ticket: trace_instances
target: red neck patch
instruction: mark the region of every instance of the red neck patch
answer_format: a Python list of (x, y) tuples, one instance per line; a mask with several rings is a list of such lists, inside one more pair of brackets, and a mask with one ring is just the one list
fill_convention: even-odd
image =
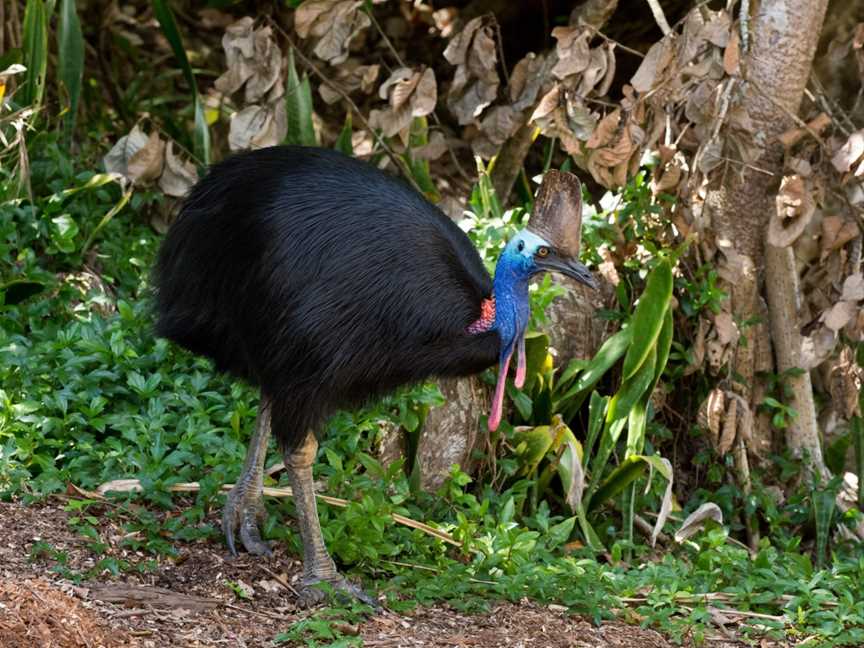
[(496, 309), (494, 296), (486, 299), (481, 302), (481, 314), (479, 318), (468, 326), (466, 330), (467, 334), (478, 334), (490, 330), (494, 323)]

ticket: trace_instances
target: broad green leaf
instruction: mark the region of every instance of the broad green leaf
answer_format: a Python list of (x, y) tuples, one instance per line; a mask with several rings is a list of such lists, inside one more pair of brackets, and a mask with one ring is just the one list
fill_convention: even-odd
[(603, 376), (626, 352), (631, 338), (631, 329), (629, 327), (621, 330), (605, 341), (591, 361), (586, 367), (576, 383), (561, 396), (557, 399), (559, 403), (565, 403), (581, 392), (592, 389)]
[(589, 419), (588, 430), (585, 445), (585, 455), (583, 458), (583, 465), (587, 465), (588, 458), (592, 453), (595, 442), (603, 428), (604, 417), (610, 398), (607, 396), (601, 396), (597, 391), (592, 392), (589, 404)]
[(640, 455), (644, 449), (645, 435), (647, 424), (647, 404), (650, 397), (650, 392), (648, 392), (646, 397), (641, 398), (633, 407), (629, 413), (628, 418), (628, 432), (625, 456)]
[(580, 503), (577, 510), (576, 515), (578, 521), (584, 538), (588, 547), (596, 552), (605, 552), (606, 550), (594, 528), (588, 521), (583, 504)]
[(526, 364), (526, 380), (524, 388), (527, 391), (531, 389), (539, 377), (543, 374), (548, 355), (549, 341), (549, 336), (541, 332), (532, 332), (525, 334)]
[(513, 436), (513, 443), (521, 468), (520, 473), (526, 475), (532, 475), (536, 470), (538, 466), (552, 446), (554, 439), (554, 435), (551, 427), (546, 425), (525, 429), (518, 429)]
[(335, 144), (335, 149), (349, 156), (354, 156), (352, 137), (353, 133), (352, 122), (352, 117), (350, 111), (346, 114), (346, 118), (342, 129)]
[(656, 362), (656, 347), (652, 347), (646, 361), (640, 367), (636, 374), (625, 380), (610, 402), (607, 414), (607, 421), (613, 421), (628, 416), (633, 407), (643, 396), (653, 381)]
[(506, 387), (506, 393), (519, 412), (521, 417), (526, 420), (531, 419), (533, 408), (533, 404), (531, 398), (522, 391), (518, 389), (510, 382)]
[(565, 369), (558, 378), (558, 386), (563, 388), (580, 372), (587, 368), (589, 361), (582, 359), (574, 359), (570, 361)]
[(37, 108), (41, 105), (44, 93), (47, 68), (48, 54), (47, 15), (44, 0), (27, 0), (24, 17), (23, 26), (24, 64), (27, 69), (21, 93), (20, 100), (23, 105), (30, 106)]
[(569, 538), (575, 525), (576, 517), (573, 516), (551, 527), (546, 534), (546, 543), (549, 548), (553, 549), (565, 543)]
[(594, 511), (606, 501), (620, 494), (623, 490), (640, 476), (648, 465), (647, 458), (642, 456), (633, 456), (625, 459), (602, 483), (591, 498), (587, 508), (588, 512)]
[(648, 276), (644, 292), (640, 298), (628, 328), (632, 329), (632, 340), (624, 360), (622, 379), (626, 380), (635, 374), (646, 360), (654, 347), (664, 322), (664, 317), (671, 301), (673, 281), (671, 263), (666, 259), (661, 259)]
[(82, 84), (84, 61), (84, 49), (85, 45), (80, 23), (74, 0), (61, 0), (57, 34), (58, 42), (58, 77), (69, 100), (68, 110), (64, 118), (64, 136), (68, 142), (71, 138), (74, 130)]
[(203, 164), (210, 164), (210, 135), (202, 104), (197, 88), (195, 77), (184, 48), (181, 36), (172, 12), (166, 0), (153, 0), (153, 12), (161, 27), (163, 33), (168, 41), (184, 75), (192, 93), (194, 116), (193, 147), (194, 153)]
[(317, 140), (312, 119), (313, 107), (311, 89), (308, 77), (305, 73), (301, 80), (296, 70), (293, 49), (289, 49), (288, 56), (287, 76), (285, 96), (287, 119), (287, 134), (285, 140), (286, 144), (306, 146), (317, 146)]
[(590, 500), (595, 492), (599, 487), (604, 470), (614, 448), (626, 423), (626, 419), (622, 418), (612, 422), (607, 419), (604, 424), (603, 432), (601, 436), (600, 445), (596, 455), (590, 460), (590, 468), (591, 480), (588, 494), (586, 499)]

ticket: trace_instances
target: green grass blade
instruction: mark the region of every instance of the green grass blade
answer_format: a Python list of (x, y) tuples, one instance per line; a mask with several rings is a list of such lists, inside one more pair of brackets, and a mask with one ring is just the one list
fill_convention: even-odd
[(193, 142), (193, 151), (198, 160), (206, 165), (210, 163), (210, 135), (204, 113), (203, 106), (198, 93), (195, 77), (184, 48), (181, 36), (172, 12), (166, 0), (153, 0), (153, 10), (165, 36), (169, 43), (190, 88), (193, 96), (194, 121)]
[(301, 81), (296, 69), (293, 51), (289, 49), (286, 88), (285, 96), (287, 119), (287, 134), (285, 140), (286, 144), (309, 146), (316, 146), (317, 142), (312, 117), (313, 109), (311, 89), (308, 76), (304, 74)]
[(403, 156), (417, 184), (421, 189), (426, 197), (432, 202), (440, 202), (440, 195), (432, 179), (428, 160), (415, 159), (412, 154), (412, 150), (422, 147), (428, 143), (428, 123), (426, 117), (417, 117), (412, 120), (409, 133), (409, 148)]
[(656, 345), (651, 345), (647, 358), (636, 373), (624, 381), (610, 402), (607, 414), (607, 420), (612, 421), (627, 417), (635, 405), (643, 398), (654, 379), (657, 356)]
[(71, 138), (74, 131), (82, 85), (84, 62), (84, 50), (85, 44), (79, 19), (74, 0), (61, 0), (57, 34), (58, 44), (58, 75), (59, 81), (69, 101), (68, 109), (64, 118), (63, 132), (67, 143)]
[(591, 497), (587, 507), (589, 513), (597, 509), (606, 501), (618, 495), (642, 474), (648, 465), (641, 456), (634, 456), (626, 459), (606, 478)]
[(353, 132), (351, 112), (348, 112), (342, 129), (338, 137), (334, 148), (346, 155), (350, 156), (354, 155), (352, 138)]
[(816, 551), (817, 565), (821, 567), (824, 565), (827, 557), (827, 549), (831, 528), (831, 523), (836, 505), (836, 497), (834, 492), (829, 489), (821, 489), (813, 492), (812, 497), (816, 530), (817, 547)]
[(664, 323), (664, 317), (671, 301), (673, 281), (671, 263), (666, 259), (661, 259), (648, 276), (645, 289), (637, 305), (629, 327), (632, 331), (632, 342), (628, 349), (624, 361), (622, 379), (626, 380), (635, 374), (648, 357), (658, 338)]
[(604, 418), (610, 397), (603, 397), (596, 391), (592, 392), (589, 404), (589, 421), (587, 434), (584, 448), (583, 465), (587, 465), (589, 456), (591, 455), (595, 443), (603, 427)]
[(24, 63), (27, 69), (26, 75), (21, 92), (21, 104), (37, 108), (41, 105), (44, 94), (48, 58), (47, 13), (43, 0), (28, 0), (26, 6), (23, 27)]
[(620, 331), (605, 341), (589, 364), (585, 368), (576, 383), (561, 396), (557, 400), (558, 407), (569, 406), (568, 401), (581, 393), (591, 390), (609, 369), (624, 355), (630, 343), (631, 331), (629, 327)]

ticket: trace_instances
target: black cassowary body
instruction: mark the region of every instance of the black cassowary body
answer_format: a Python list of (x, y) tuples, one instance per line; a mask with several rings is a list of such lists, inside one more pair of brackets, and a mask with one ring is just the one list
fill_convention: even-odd
[(158, 333), (199, 354), (212, 358), (218, 367), (259, 386), (273, 401), (274, 434), (284, 446), (295, 447), (335, 409), (352, 407), (369, 398), (433, 375), (459, 376), (479, 372), (498, 360), (499, 340), (495, 331), (470, 336), (465, 329), (480, 317), (481, 302), (492, 295), (492, 282), (472, 244), (456, 224), (402, 181), (359, 161), (325, 149), (274, 147), (234, 156), (215, 166), (192, 191), (162, 247), (157, 268)]
[(539, 271), (559, 271), (592, 286), (591, 274), (578, 261), (582, 190), (575, 176), (550, 170), (544, 179), (528, 227), (510, 240), (499, 258), (493, 284), (469, 238), (447, 217), (402, 181), (367, 164), (323, 148), (273, 147), (234, 156), (217, 165), (194, 187), (162, 245), (155, 271), (158, 334), (214, 361), (217, 367), (260, 387), (262, 396), (258, 419), (241, 476), (227, 498), (222, 527), (232, 554), (236, 531), (249, 552), (270, 555), (270, 548), (261, 538), (263, 469), (271, 428), (282, 446), (304, 548), (304, 585), (300, 603), (319, 601), (324, 594), (312, 585), (323, 581), (371, 603), (371, 599), (339, 574), (324, 545), (317, 514), (311, 467), (318, 447), (314, 434), (336, 409), (349, 408), (401, 385), (436, 376), (468, 376), (498, 362), (499, 376), (488, 426), (493, 430), (499, 422), (510, 357), (517, 355), (516, 385), (520, 388), (525, 377), (524, 333), (529, 319), (528, 280)]

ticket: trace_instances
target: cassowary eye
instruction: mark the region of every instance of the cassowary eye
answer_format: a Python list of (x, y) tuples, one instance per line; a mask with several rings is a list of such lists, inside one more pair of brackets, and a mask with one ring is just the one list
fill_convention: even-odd
[(521, 252), (524, 250), (525, 245), (523, 241), (519, 241), (518, 245), (517, 246), (518, 251)]
[(547, 257), (550, 251), (548, 247), (542, 246), (537, 249), (536, 255), (542, 258)]

